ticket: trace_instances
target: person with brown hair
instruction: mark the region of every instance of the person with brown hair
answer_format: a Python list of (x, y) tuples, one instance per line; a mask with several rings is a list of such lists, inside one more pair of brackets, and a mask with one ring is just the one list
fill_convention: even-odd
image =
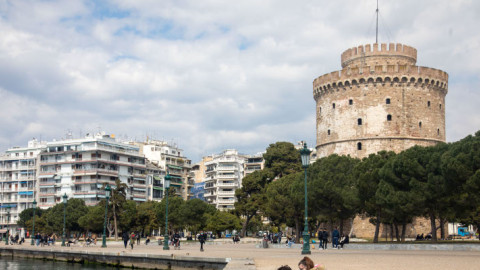
[(283, 265), (281, 266), (276, 270), (293, 270), (287, 265)]
[(314, 268), (314, 265), (313, 261), (308, 257), (306, 256), (298, 263), (299, 269), (304, 270), (310, 270)]

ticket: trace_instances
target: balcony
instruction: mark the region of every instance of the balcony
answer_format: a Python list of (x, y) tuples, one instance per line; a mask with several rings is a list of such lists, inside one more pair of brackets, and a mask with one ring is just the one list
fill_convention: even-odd
[(234, 199), (228, 200), (222, 199), (218, 199), (215, 201), (219, 204), (234, 204), (235, 202), (235, 200)]
[(231, 175), (217, 175), (217, 178), (220, 179), (236, 179), (237, 177), (237, 176), (233, 174)]
[(233, 196), (235, 195), (235, 191), (218, 191), (218, 195), (229, 195)]
[(216, 186), (221, 187), (235, 187), (238, 185), (235, 183), (227, 183), (217, 182)]

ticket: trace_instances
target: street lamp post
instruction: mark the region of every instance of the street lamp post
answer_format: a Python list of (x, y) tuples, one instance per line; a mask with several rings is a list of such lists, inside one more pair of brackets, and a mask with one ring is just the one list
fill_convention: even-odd
[(305, 221), (303, 235), (303, 248), (301, 254), (311, 254), (309, 240), (310, 242), (310, 238), (308, 226), (308, 206), (307, 193), (308, 195), (307, 188), (307, 169), (309, 165), (311, 151), (308, 149), (306, 143), (304, 143), (304, 147), (300, 151), (302, 163), (302, 167), (304, 168), (304, 173), (305, 177), (304, 181), (305, 191)]
[(64, 219), (62, 239), (62, 243), (61, 246), (65, 246), (65, 239), (66, 233), (65, 235), (66, 219), (66, 206), (68, 197), (67, 197), (66, 193), (65, 193), (62, 198), (63, 198), (64, 210)]
[(6, 207), (7, 213), (7, 228), (6, 235), (5, 244), (8, 245), (9, 241), (9, 229), (10, 213), (11, 207), (10, 205)]
[(32, 233), (30, 237), (31, 237), (31, 243), (32, 247), (34, 245), (35, 231), (35, 212), (37, 203), (35, 199), (34, 198), (33, 205), (33, 226)]
[(169, 250), (169, 247), (168, 243), (169, 239), (168, 232), (168, 193), (170, 185), (171, 177), (168, 172), (167, 174), (164, 178), (164, 184), (166, 199), (166, 205), (165, 224), (165, 228), (164, 245), (163, 250)]
[(111, 190), (110, 185), (106, 184), (108, 185), (105, 188), (105, 194), (106, 198), (105, 207), (105, 213), (104, 226), (103, 231), (102, 244), (102, 248), (106, 248), (107, 247), (106, 242), (106, 229), (107, 215), (108, 203), (110, 195)]

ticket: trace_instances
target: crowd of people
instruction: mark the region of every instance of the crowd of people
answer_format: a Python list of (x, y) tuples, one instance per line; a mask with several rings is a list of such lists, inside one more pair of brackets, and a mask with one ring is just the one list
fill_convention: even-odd
[[(344, 245), (349, 243), (349, 236), (347, 235), (340, 235), (340, 233), (336, 227), (335, 227), (333, 231), (332, 232), (332, 248), (343, 249)], [(329, 234), (326, 228), (322, 228), (324, 229), (318, 231), (319, 249), (321, 249), (326, 250), (328, 246)]]

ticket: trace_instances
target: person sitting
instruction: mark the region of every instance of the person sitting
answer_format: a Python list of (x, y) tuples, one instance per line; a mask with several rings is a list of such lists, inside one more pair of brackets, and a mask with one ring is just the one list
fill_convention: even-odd
[(145, 242), (145, 245), (148, 245), (150, 242), (150, 238), (148, 235)]
[(347, 235), (342, 235), (342, 237), (340, 241), (340, 248), (343, 249), (344, 244), (348, 244), (349, 242), (349, 236)]

